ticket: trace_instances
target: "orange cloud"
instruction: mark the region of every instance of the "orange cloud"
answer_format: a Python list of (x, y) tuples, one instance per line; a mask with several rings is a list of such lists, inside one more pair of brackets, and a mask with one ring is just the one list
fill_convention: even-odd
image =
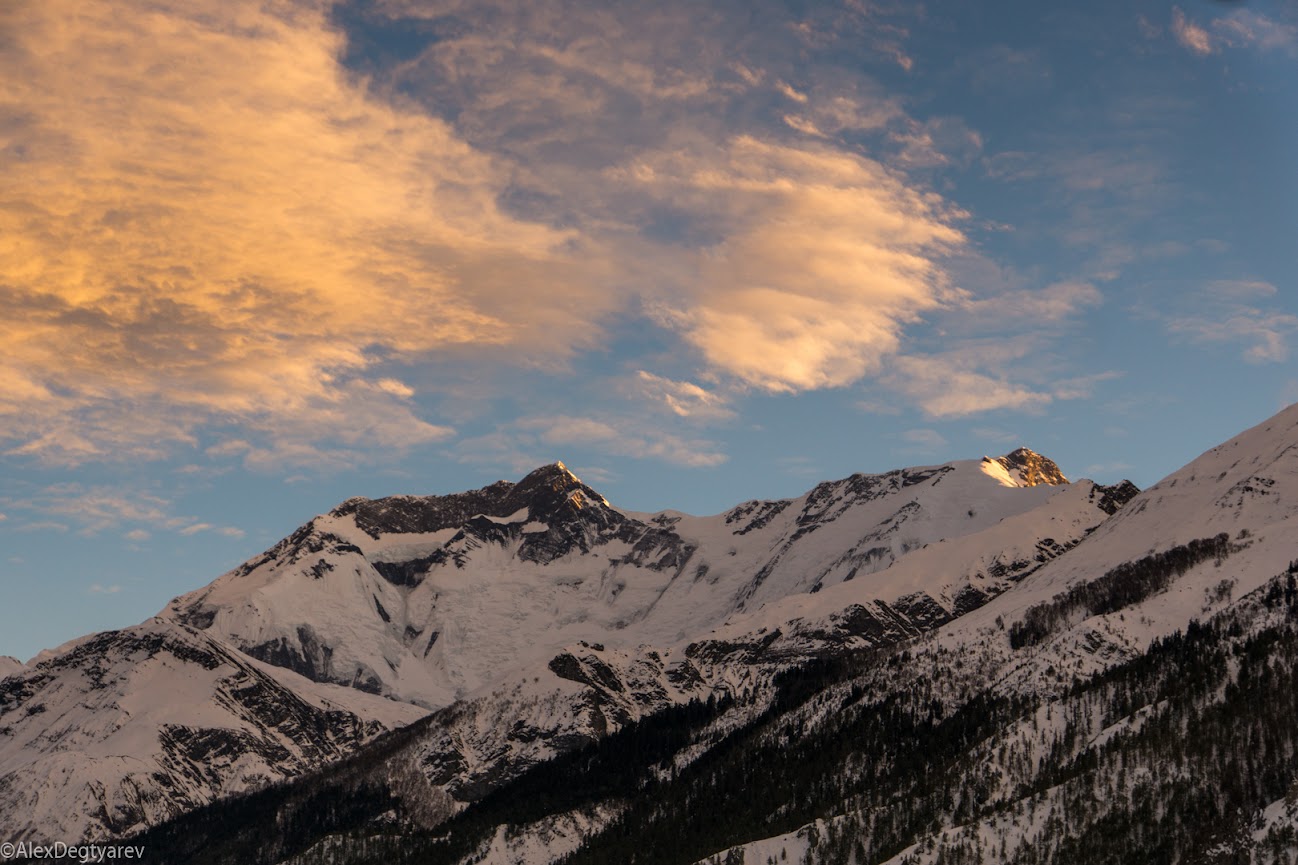
[[(506, 215), (495, 202), (510, 179), (508, 169), (469, 147), (441, 120), (375, 100), (338, 64), (343, 38), (330, 25), (326, 3), (157, 1), (128, 11), (107, 0), (52, 0), (4, 6), (0, 25), (7, 46), (0, 57), (0, 297), (5, 358), (0, 363), (0, 440), (10, 440), (10, 451), (70, 461), (113, 454), (152, 454), (167, 442), (190, 441), (197, 425), (217, 420), (252, 426), (273, 440), (316, 439), (325, 428), (344, 440), (376, 435), (376, 444), (402, 445), (443, 438), (451, 431), (418, 418), (405, 383), (371, 372), (379, 358), (408, 358), (455, 346), (493, 344), (538, 354), (567, 351), (595, 337), (588, 325), (612, 302), (593, 289), (575, 264), (579, 236)], [(541, 287), (562, 282), (563, 297), (547, 298)]]
[(1173, 7), (1172, 32), (1178, 42), (1193, 53), (1200, 55), (1207, 55), (1213, 53), (1215, 49), (1208, 31), (1189, 19), (1179, 7)]
[(903, 326), (958, 295), (947, 286), (940, 258), (966, 242), (951, 222), (960, 217), (937, 196), (913, 188), (900, 176), (868, 158), (825, 147), (792, 147), (740, 136), (709, 156), (675, 152), (646, 157), (619, 175), (621, 180), (684, 211), (720, 240), (684, 255), (675, 275), (681, 295), (662, 304), (658, 317), (699, 349), (712, 367), (771, 392), (844, 386), (877, 368), (880, 358), (897, 351)]

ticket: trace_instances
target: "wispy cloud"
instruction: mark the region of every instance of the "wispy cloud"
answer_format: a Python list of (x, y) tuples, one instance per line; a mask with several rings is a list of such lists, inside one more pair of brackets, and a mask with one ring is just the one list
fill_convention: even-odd
[(1280, 21), (1252, 9), (1239, 8), (1214, 18), (1205, 26), (1190, 20), (1179, 7), (1173, 7), (1171, 33), (1179, 44), (1196, 55), (1205, 56), (1216, 53), (1223, 48), (1249, 49), (1263, 52), (1280, 51), (1291, 55), (1298, 51), (1298, 26)]
[[(575, 9), (561, 0), (532, 3), (385, 2), (367, 15), (453, 19), (458, 23), (410, 61), (363, 76), (341, 66), (348, 39), (323, 2), (271, 7), (249, 0), (162, 0), (131, 16), (107, 0), (51, 0), (5, 13), (15, 49), (0, 56), (0, 71), (24, 113), (6, 122), (10, 143), (0, 156), (0, 230), (8, 240), (0, 259), (6, 357), (0, 364), (0, 450), (56, 464), (165, 457), (181, 446), (262, 469), (354, 467), (363, 453), (396, 452), (453, 438), (453, 426), (428, 416), (418, 383), (402, 372), (433, 357), (477, 355), (556, 368), (576, 353), (599, 346), (609, 318), (642, 310), (693, 348), (699, 369), (754, 388), (786, 392), (845, 385), (868, 374), (897, 349), (904, 329), (948, 299), (942, 256), (965, 243), (958, 210), (895, 167), (938, 161), (977, 138), (953, 118), (916, 121), (864, 73), (847, 73), (831, 56), (846, 49), (907, 68), (906, 28), (869, 3), (782, 12), (769, 28), (741, 39), (730, 9), (671, 3), (656, 9)], [(683, 392), (687, 381), (660, 388), (672, 411), (721, 417), (723, 404)], [(848, 134), (878, 134), (879, 159), (840, 137)], [(809, 141), (781, 121), (792, 111), (817, 133)], [(211, 448), (211, 429), (236, 432)]]
[(105, 594), (116, 594), (123, 591), (122, 586), (118, 584), (114, 584), (106, 586), (99, 583), (92, 583), (86, 590), (88, 594), (96, 595)]
[(1230, 46), (1251, 48), (1263, 51), (1281, 51), (1292, 55), (1298, 51), (1298, 26), (1282, 22), (1250, 9), (1237, 9), (1213, 22), (1213, 30), (1219, 41)]
[(187, 536), (207, 531), (214, 531), (232, 536), (242, 536), (242, 530), (234, 527), (222, 527), (174, 512), (172, 501), (149, 492), (102, 486), (89, 486), (77, 483), (60, 483), (45, 487), (21, 498), (10, 496), (0, 499), (9, 511), (23, 514), (28, 518), (18, 520), (17, 529), (28, 531), (66, 531), (75, 526), (82, 535), (93, 536), (107, 530), (135, 524), (122, 536), (131, 541), (149, 540), (152, 530), (172, 531)]
[(815, 460), (805, 455), (793, 455), (776, 458), (775, 463), (784, 473), (793, 477), (804, 478), (818, 478), (821, 474), (821, 470)]
[(920, 453), (931, 453), (939, 451), (948, 445), (947, 439), (935, 430), (924, 428), (905, 430), (901, 435), (902, 440), (907, 443), (909, 451)]
[(654, 458), (689, 467), (709, 467), (725, 462), (727, 458), (716, 443), (707, 440), (686, 438), (672, 433), (643, 428), (638, 424), (615, 419), (607, 420), (561, 415), (521, 419), (516, 425), (519, 430), (534, 434), (543, 442), (552, 446), (594, 447), (604, 453), (639, 458)]
[(572, 471), (585, 482), (591, 484), (605, 484), (617, 481), (620, 475), (602, 466), (583, 466), (573, 467)]
[(1171, 29), (1174, 38), (1184, 47), (1193, 53), (1203, 56), (1213, 53), (1214, 49), (1211, 37), (1206, 29), (1190, 20), (1179, 7), (1173, 7)]
[(526, 416), (499, 427), (491, 433), (466, 439), (457, 444), (453, 454), (461, 461), (501, 466), (517, 474), (558, 458), (574, 463), (588, 455), (616, 456), (657, 460), (686, 467), (705, 468), (719, 465), (728, 459), (719, 443), (708, 439), (683, 435), (657, 427), (644, 419), (619, 416), (594, 417), (566, 415)]
[[(629, 266), (628, 282), (655, 322), (679, 334), (700, 356), (706, 371), (767, 391), (792, 391), (841, 386), (875, 370), (880, 358), (894, 352), (904, 327), (944, 301), (943, 254), (964, 243), (957, 209), (895, 169), (905, 153), (934, 155), (956, 139), (963, 148), (976, 136), (952, 118), (919, 122), (872, 80), (833, 61), (839, 49), (895, 60), (906, 31), (870, 4), (770, 9), (770, 25), (742, 32), (733, 26), (734, 14), (752, 14), (745, 4), (663, 3), (649, 15), (632, 6), (587, 8), (556, 0), (528, 3), (390, 3), (389, 15), (440, 19), (452, 15), (458, 27), (399, 70), (388, 85), (416, 93), (429, 110), (450, 116), (475, 144), (519, 163), (515, 198), (537, 213), (560, 201), (566, 221), (598, 236)], [(877, 134), (878, 159), (841, 135)]]
[(1175, 318), (1167, 323), (1170, 333), (1186, 336), (1196, 341), (1210, 343), (1241, 342), (1246, 344), (1242, 357), (1251, 363), (1281, 363), (1289, 358), (1289, 340), (1298, 330), (1298, 315), (1264, 310), (1254, 307), (1239, 306), (1226, 311), (1224, 318), (1190, 316)]
[(916, 402), (927, 415), (937, 418), (956, 417), (1003, 409), (1029, 410), (1038, 409), (1052, 401), (1052, 395), (981, 371), (975, 367), (976, 361), (967, 353), (947, 353), (943, 355), (925, 356), (919, 355), (899, 357), (893, 361), (891, 374), (884, 380)]
[(1245, 345), (1242, 356), (1249, 363), (1280, 363), (1288, 360), (1290, 339), (1298, 332), (1298, 316), (1274, 306), (1257, 305), (1278, 295), (1275, 286), (1267, 282), (1254, 280), (1226, 280), (1211, 282), (1201, 291), (1191, 296), (1185, 304), (1191, 310), (1165, 318), (1169, 333), (1203, 343), (1241, 343)]
[(728, 406), (728, 398), (724, 395), (688, 381), (678, 381), (663, 377), (641, 370), (636, 375), (636, 390), (647, 399), (663, 405), (674, 414), (681, 417), (691, 417), (704, 420), (723, 420), (735, 417), (735, 411)]
[(998, 428), (988, 427), (975, 427), (970, 430), (971, 433), (979, 438), (1001, 444), (1011, 444), (1019, 441), (1020, 437), (1017, 433)]
[(1098, 306), (1103, 303), (1103, 295), (1094, 285), (1084, 282), (1060, 282), (1035, 290), (1015, 290), (977, 299), (971, 299), (960, 305), (964, 311), (983, 320), (985, 324), (1005, 323), (1014, 320), (1048, 326), (1060, 323), (1075, 316), (1086, 309)]
[(1134, 468), (1131, 464), (1119, 461), (1114, 462), (1100, 463), (1092, 464), (1086, 467), (1083, 471), (1088, 478), (1096, 478), (1103, 479), (1127, 472)]
[(876, 161), (833, 149), (776, 145), (742, 136), (709, 153), (648, 154), (617, 174), (623, 182), (668, 206), (693, 212), (719, 240), (679, 252), (673, 270), (663, 275), (678, 286), (679, 298), (665, 300), (657, 309), (660, 323), (683, 334), (713, 369), (761, 389), (784, 392), (845, 385), (876, 369), (881, 358), (897, 351), (903, 326), (947, 301), (948, 291), (940, 257), (965, 242), (951, 221), (960, 215), (935, 196), (918, 190)]

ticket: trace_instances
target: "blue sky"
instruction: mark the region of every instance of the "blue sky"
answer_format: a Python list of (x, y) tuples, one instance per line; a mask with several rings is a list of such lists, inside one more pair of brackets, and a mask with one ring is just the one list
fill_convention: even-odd
[(1294, 225), (1298, 225), (1298, 3), (1247, 3), (665, 2), (658, 4), (390, 0), (378, 3), (52, 0), (7, 7), (1, 14), (0, 189), (0, 543), (0, 653), (24, 657), (83, 633), (139, 621), (350, 496), (449, 492), (483, 485), (559, 458), (620, 506), (711, 513), (748, 498), (795, 495), (822, 478), (1005, 452), (1023, 443), (1056, 459), (1069, 476), (1149, 483), (1297, 398)]

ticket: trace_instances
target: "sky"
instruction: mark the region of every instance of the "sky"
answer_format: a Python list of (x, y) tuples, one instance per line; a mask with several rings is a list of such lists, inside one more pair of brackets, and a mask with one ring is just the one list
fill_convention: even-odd
[(137, 623), (351, 496), (444, 493), (479, 487), (558, 459), (622, 508), (715, 513), (746, 499), (796, 496), (822, 479), (1032, 448), (1055, 459), (1068, 476), (1148, 484), (1298, 398), (1298, 254), (1298, 2), (876, 2), (480, 0), (20, 0), (0, 7), (0, 653), (26, 658), (84, 633)]

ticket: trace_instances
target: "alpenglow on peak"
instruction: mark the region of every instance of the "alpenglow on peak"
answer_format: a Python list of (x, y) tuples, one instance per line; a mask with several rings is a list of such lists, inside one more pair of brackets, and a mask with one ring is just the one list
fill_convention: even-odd
[(983, 457), (984, 470), (989, 474), (999, 474), (1003, 471), (1013, 485), (1030, 487), (1043, 484), (1062, 485), (1070, 483), (1054, 461), (1026, 447), (1021, 447), (1001, 457)]

